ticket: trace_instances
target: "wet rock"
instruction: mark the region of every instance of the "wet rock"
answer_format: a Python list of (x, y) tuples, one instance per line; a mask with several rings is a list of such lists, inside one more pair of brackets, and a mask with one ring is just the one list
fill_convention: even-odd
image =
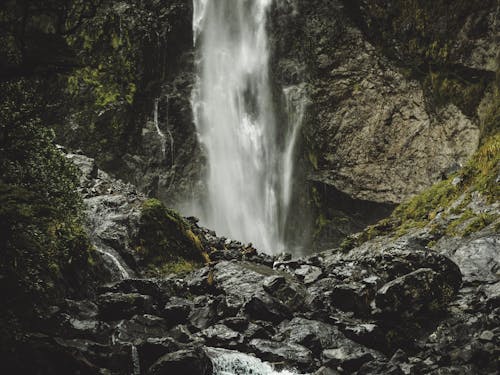
[(152, 300), (150, 296), (143, 295), (136, 293), (114, 293), (110, 292), (101, 295), (98, 297), (99, 315), (103, 320), (112, 320), (114, 321), (131, 317), (136, 314), (150, 312), (152, 304)]
[(180, 287), (176, 285), (174, 281), (167, 279), (160, 280), (158, 279), (144, 279), (130, 278), (102, 286), (100, 289), (101, 293), (111, 292), (128, 293), (136, 293), (150, 296), (155, 298), (155, 302), (159, 302), (166, 299), (170, 296), (175, 295), (179, 292)]
[(230, 328), (239, 332), (243, 332), (244, 330), (248, 328), (249, 324), (248, 320), (244, 317), (238, 316), (234, 317), (231, 317), (223, 320), (221, 323), (225, 325)]
[(186, 323), (191, 312), (193, 308), (193, 303), (190, 301), (183, 298), (173, 297), (169, 301), (164, 307), (161, 312), (161, 316), (163, 316), (169, 323), (173, 325)]
[(188, 319), (192, 327), (198, 330), (204, 329), (227, 316), (230, 315), (224, 297), (220, 296), (215, 298), (210, 296), (200, 296), (195, 298), (193, 302), (194, 304)]
[(376, 309), (380, 310), (384, 314), (394, 315), (393, 314), (407, 317), (415, 315), (424, 310), (433, 311), (439, 311), (446, 307), (447, 303), (450, 302), (454, 295), (454, 291), (453, 287), (446, 283), (440, 275), (428, 268), (423, 268), (391, 281), (383, 286), (377, 293), (375, 300)]
[(149, 368), (148, 375), (208, 375), (212, 375), (212, 363), (204, 351), (198, 348), (199, 349), (187, 349), (178, 351), (164, 355)]
[(274, 338), (279, 341), (283, 341), (302, 345), (302, 346), (306, 347), (316, 354), (320, 354), (324, 349), (334, 347), (332, 346), (355, 345), (352, 341), (346, 338), (338, 328), (322, 322), (297, 317), (289, 321), (283, 322), (278, 328), (278, 333)]
[(278, 300), (293, 312), (299, 311), (303, 307), (305, 296), (305, 289), (297, 283), (292, 282), (283, 276), (275, 275), (266, 278), (263, 283), (263, 289)]
[(256, 294), (245, 304), (244, 309), (245, 312), (251, 319), (269, 321), (269, 322), (278, 323), (292, 316), (292, 312), (287, 307), (265, 292), (261, 292)]
[(350, 339), (367, 347), (378, 350), (384, 350), (386, 345), (385, 340), (385, 333), (378, 325), (368, 322), (359, 321), (351, 323), (348, 321), (343, 323), (342, 332)]
[(248, 327), (244, 332), (245, 339), (249, 341), (254, 338), (267, 339), (271, 337), (272, 333), (272, 327), (271, 327), (264, 322), (252, 322), (250, 323), (249, 323)]
[(301, 279), (306, 285), (309, 284), (313, 283), (319, 279), (323, 274), (323, 272), (321, 268), (315, 266), (307, 265), (302, 265), (301, 267), (294, 271), (295, 275)]
[(316, 371), (313, 375), (338, 375), (341, 373), (331, 368), (326, 367), (322, 367)]
[(486, 230), (477, 234), (471, 238), (467, 238), (459, 241), (455, 239), (443, 238), (437, 245), (437, 249), (445, 253), (458, 264), (466, 280), (475, 281), (488, 281), (493, 282), (498, 280), (500, 265), (500, 235), (496, 234), (491, 234)]
[(219, 262), (214, 268), (214, 282), (217, 288), (224, 292), (228, 306), (239, 309), (255, 295), (263, 290), (262, 286), (264, 281), (265, 277), (278, 274), (274, 270), (266, 266), (255, 264), (248, 262), (236, 262)]
[(210, 346), (223, 348), (230, 349), (238, 349), (243, 343), (243, 336), (239, 333), (233, 330), (222, 324), (217, 324), (201, 331), (197, 335), (205, 339), (206, 343)]
[(330, 296), (332, 305), (344, 311), (351, 311), (361, 315), (366, 314), (370, 310), (369, 303), (371, 290), (360, 283), (353, 282), (348, 284), (340, 284), (333, 287)]
[(173, 338), (169, 337), (162, 338), (148, 338), (144, 341), (138, 344), (137, 347), (140, 363), (140, 369), (147, 369), (162, 356), (168, 353), (171, 353), (180, 350), (180, 346)]
[(348, 347), (344, 346), (339, 348), (323, 350), (322, 355), (323, 363), (328, 367), (334, 368), (341, 367), (343, 370), (351, 373), (357, 370), (365, 363), (374, 360), (375, 358), (374, 354), (369, 350), (359, 346), (353, 347)]
[(266, 361), (275, 362), (281, 362), (289, 364), (303, 370), (307, 370), (312, 365), (313, 361), (312, 354), (310, 350), (301, 345), (290, 343), (285, 343), (261, 339), (254, 339), (250, 341), (249, 346), (255, 353), (260, 358)]
[(168, 322), (161, 317), (150, 315), (137, 315), (131, 319), (120, 322), (116, 327), (112, 337), (112, 340), (125, 343), (131, 343), (135, 345), (139, 344), (144, 341), (151, 338), (163, 338), (168, 336), (169, 326)]

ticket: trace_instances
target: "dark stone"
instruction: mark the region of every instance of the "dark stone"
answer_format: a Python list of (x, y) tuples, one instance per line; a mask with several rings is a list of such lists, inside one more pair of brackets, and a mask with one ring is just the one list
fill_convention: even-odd
[(213, 370), (211, 361), (203, 350), (198, 348), (194, 349), (187, 349), (178, 351), (164, 355), (149, 368), (148, 375), (212, 375)]
[(181, 298), (176, 297), (172, 297), (167, 304), (166, 304), (161, 312), (161, 314), (169, 323), (173, 325), (186, 323), (193, 307), (193, 305), (191, 301)]
[(305, 297), (305, 289), (296, 282), (292, 282), (283, 276), (279, 275), (275, 275), (266, 278), (263, 283), (264, 290), (277, 299), (286, 306), (293, 312), (298, 311), (303, 308)]
[(147, 369), (162, 356), (168, 353), (174, 352), (180, 349), (179, 345), (173, 338), (169, 337), (165, 337), (163, 338), (148, 338), (142, 342), (137, 345), (137, 349), (139, 357), (141, 369)]
[(243, 343), (243, 336), (239, 333), (229, 328), (222, 324), (217, 324), (207, 328), (198, 333), (197, 335), (205, 339), (206, 343), (210, 346), (223, 348), (230, 349), (238, 349)]
[(260, 339), (254, 339), (250, 341), (249, 346), (256, 354), (260, 358), (266, 361), (275, 362), (282, 362), (298, 368), (302, 370), (307, 370), (313, 366), (313, 359), (311, 351), (303, 346), (298, 344), (277, 342), (275, 341)]
[(337, 348), (324, 350), (322, 354), (323, 364), (329, 367), (335, 368), (339, 366), (348, 372), (353, 372), (357, 370), (365, 363), (375, 359), (375, 357), (372, 352), (368, 349), (363, 348), (359, 346), (351, 347), (344, 346)]
[(115, 340), (126, 343), (131, 343), (136, 345), (150, 338), (162, 338), (168, 336), (169, 326), (168, 322), (163, 319), (163, 318), (151, 315), (136, 315), (132, 319), (121, 322), (117, 326), (114, 335)]
[(383, 286), (377, 293), (375, 300), (376, 308), (384, 314), (407, 316), (413, 316), (424, 310), (437, 311), (444, 309), (454, 296), (454, 290), (452, 286), (446, 283), (442, 276), (429, 268), (423, 268), (391, 281)]
[(102, 319), (112, 321), (129, 318), (138, 313), (146, 313), (151, 311), (152, 301), (150, 296), (143, 295), (136, 293), (116, 293), (111, 292), (100, 295), (98, 298), (99, 315)]
[(259, 294), (255, 295), (248, 301), (244, 307), (244, 311), (249, 315), (251, 319), (269, 321), (274, 323), (278, 323), (292, 316), (291, 311), (277, 300), (265, 292), (263, 291)]

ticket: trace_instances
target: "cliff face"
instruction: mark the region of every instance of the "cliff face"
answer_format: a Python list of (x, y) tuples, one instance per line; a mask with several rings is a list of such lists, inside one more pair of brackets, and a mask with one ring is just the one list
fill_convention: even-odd
[[(272, 55), (272, 69), (277, 107), (283, 108), (281, 88), (304, 83), (308, 104), (297, 149), (294, 207), (289, 224), (288, 241), (305, 244), (307, 248), (326, 248), (338, 245), (346, 235), (358, 231), (388, 215), (396, 205), (459, 169), (477, 148), (479, 142), (498, 131), (499, 106), (497, 78), (498, 5), (494, 0), (465, 2), (440, 1), (431, 3), (398, 0), (376, 1), (279, 0), (274, 3), (269, 19)], [(188, 198), (203, 194), (202, 177), (205, 163), (193, 123), (190, 99), (195, 76), (192, 26), (192, 2), (173, 0), (164, 2), (135, 0), (126, 2), (108, 1), (83, 12), (77, 27), (49, 44), (59, 48), (52, 55), (62, 57), (48, 62), (37, 55), (33, 39), (24, 37), (26, 63), (5, 65), (4, 71), (21, 73), (39, 62), (61, 74), (56, 89), (61, 111), (49, 121), (56, 130), (58, 141), (74, 150), (80, 149), (115, 176), (131, 182), (148, 195), (178, 207)], [(33, 10), (30, 35), (37, 33), (53, 36), (53, 26), (39, 10)], [(67, 17), (79, 19), (79, 1)]]
[(300, 1), (282, 2), (275, 6), (271, 21), (275, 52), (274, 75), (284, 86), (301, 80), (307, 83), (310, 103), (303, 128), (303, 146), (300, 156), (310, 192), (310, 204), (316, 218), (314, 243), (319, 247), (336, 245), (345, 234), (385, 215), (394, 205), (423, 190), (461, 167), (477, 148), (482, 133), (487, 134), (493, 125), (487, 116), (499, 101), (495, 86), (498, 28), (494, 22), (499, 6), (493, 1), (478, 4), (442, 1), (428, 5), (410, 1), (381, 2), (377, 1)]

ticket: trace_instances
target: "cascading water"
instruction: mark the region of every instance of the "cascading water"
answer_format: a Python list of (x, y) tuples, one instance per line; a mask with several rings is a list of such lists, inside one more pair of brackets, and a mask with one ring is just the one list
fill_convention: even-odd
[(197, 214), (204, 224), (217, 230), (220, 234), (254, 244), (261, 250), (272, 253), (284, 250), (283, 229), (291, 193), (290, 189), (293, 169), (291, 165), (296, 135), (296, 131), (287, 131), (286, 139), (278, 139), (277, 123), (269, 74), (269, 52), (266, 25), (267, 12), (273, 0), (194, 0), (193, 30), (198, 54), (198, 82), (193, 92), (192, 106), (200, 141), (206, 152), (208, 161), (207, 186), (207, 196)]
[(221, 349), (211, 348), (207, 348), (207, 351), (212, 361), (214, 375), (298, 375), (298, 374), (289, 370), (276, 371), (270, 364), (263, 362), (252, 356), (239, 352)]

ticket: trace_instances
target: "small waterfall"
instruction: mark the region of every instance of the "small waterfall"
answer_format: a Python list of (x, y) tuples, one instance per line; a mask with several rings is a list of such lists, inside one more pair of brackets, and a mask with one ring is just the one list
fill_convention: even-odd
[(140, 375), (141, 373), (139, 356), (137, 348), (135, 345), (132, 345), (131, 347), (132, 363), (133, 367), (133, 371), (132, 375)]
[(213, 365), (213, 374), (216, 375), (298, 375), (300, 374), (288, 370), (276, 371), (270, 364), (263, 362), (255, 357), (238, 352), (221, 349), (208, 348), (207, 351)]
[(116, 256), (109, 250), (105, 250), (101, 247), (96, 247), (96, 251), (108, 258), (111, 262), (116, 270), (119, 274), (121, 279), (125, 279), (130, 278), (130, 274), (120, 262)]
[(304, 116), (307, 102), (307, 98), (305, 92), (305, 84), (300, 84), (287, 87), (283, 89), (285, 100), (285, 111), (288, 117), (287, 122), (288, 126), (285, 139), (285, 148), (282, 157), (282, 184), (281, 182), (282, 191), (281, 195), (284, 213), (288, 213), (290, 203), (292, 196), (292, 186), (294, 170), (294, 153), (297, 140)]
[(155, 128), (161, 143), (161, 146), (163, 158), (165, 158), (166, 154), (166, 138), (164, 134), (161, 130), (159, 126), (159, 118), (158, 113), (159, 109), (159, 100), (157, 97), (154, 102), (154, 105), (153, 120)]
[(193, 29), (198, 56), (198, 80), (192, 95), (192, 107), (200, 142), (204, 148), (208, 161), (206, 181), (207, 196), (194, 214), (200, 217), (204, 224), (215, 229), (219, 234), (255, 244), (258, 249), (270, 253), (284, 251), (283, 230), (291, 195), (294, 148), (303, 111), (296, 104), (300, 86), (286, 89), (284, 95), (294, 108), (292, 118), (284, 140), (282, 133), (283, 124), (278, 128), (269, 73), (269, 53), (266, 21), (272, 0), (194, 0)]

